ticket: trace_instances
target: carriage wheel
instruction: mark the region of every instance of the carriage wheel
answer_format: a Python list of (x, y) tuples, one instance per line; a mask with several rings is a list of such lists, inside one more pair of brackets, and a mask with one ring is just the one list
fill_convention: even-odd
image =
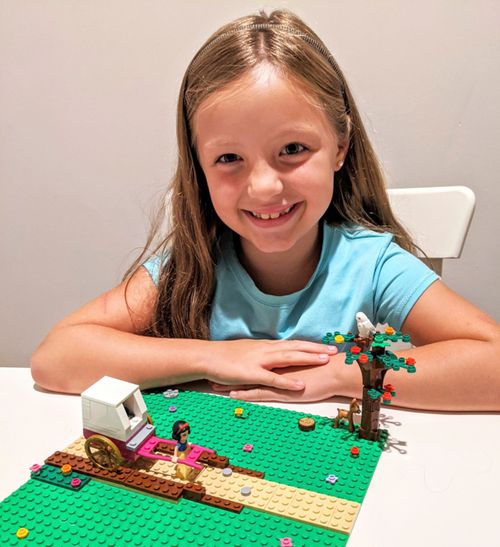
[(89, 459), (100, 468), (110, 471), (116, 470), (122, 463), (123, 459), (117, 446), (111, 440), (104, 436), (100, 435), (93, 435), (85, 441), (85, 451)]

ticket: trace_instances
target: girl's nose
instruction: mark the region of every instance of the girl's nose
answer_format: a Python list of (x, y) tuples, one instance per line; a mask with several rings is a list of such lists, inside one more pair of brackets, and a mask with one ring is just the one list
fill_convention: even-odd
[(283, 189), (283, 184), (279, 172), (278, 172), (270, 166), (266, 164), (254, 168), (250, 174), (248, 181), (248, 193), (249, 197), (259, 199), (266, 199), (272, 197), (281, 193)]

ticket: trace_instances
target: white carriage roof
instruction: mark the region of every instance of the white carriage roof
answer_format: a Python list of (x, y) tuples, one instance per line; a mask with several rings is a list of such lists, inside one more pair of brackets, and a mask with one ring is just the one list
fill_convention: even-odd
[(91, 386), (81, 394), (82, 398), (99, 402), (114, 406), (118, 405), (128, 398), (140, 386), (125, 381), (106, 376), (105, 376)]

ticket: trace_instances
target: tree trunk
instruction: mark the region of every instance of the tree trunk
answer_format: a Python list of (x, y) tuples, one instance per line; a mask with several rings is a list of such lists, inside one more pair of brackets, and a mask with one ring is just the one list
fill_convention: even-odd
[(362, 414), (361, 425), (359, 431), (359, 437), (365, 439), (377, 442), (379, 434), (379, 426), (380, 398), (372, 399), (368, 394), (368, 387), (363, 387)]

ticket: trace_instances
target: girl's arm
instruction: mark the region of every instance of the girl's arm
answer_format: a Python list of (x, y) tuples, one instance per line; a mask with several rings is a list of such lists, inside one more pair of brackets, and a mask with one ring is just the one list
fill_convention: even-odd
[[(397, 393), (393, 405), (419, 409), (457, 411), (461, 410), (490, 411), (500, 410), (500, 327), (493, 319), (448, 288), (441, 281), (436, 281), (421, 296), (410, 312), (402, 328), (402, 332), (412, 335), (412, 342), (419, 347), (395, 353), (400, 356), (413, 356), (417, 361), (415, 374), (408, 374), (403, 368), (398, 372), (388, 372), (385, 381), (394, 385)], [(246, 400), (261, 401), (310, 401), (324, 399), (335, 395), (362, 398), (361, 373), (357, 364), (344, 365), (344, 353), (333, 357), (326, 367), (288, 370), (282, 373), (290, 378), (300, 376), (306, 382), (306, 389), (301, 394), (270, 389), (262, 386), (249, 388), (245, 386), (215, 386), (220, 391), (231, 391), (232, 396)]]
[(170, 383), (189, 381), (203, 377), (202, 357), (205, 351), (206, 342), (197, 340), (170, 340), (138, 335), (151, 323), (156, 295), (156, 288), (145, 268), (139, 268), (130, 281), (127, 288), (125, 282), (95, 299), (56, 324), (33, 354), (31, 363), (32, 375), (37, 384), (49, 390), (79, 393), (105, 374), (149, 387), (165, 384), (167, 377)]
[(392, 375), (390, 381), (398, 386), (396, 404), (416, 408), (442, 410), (500, 410), (500, 325), (486, 314), (450, 289), (440, 281), (436, 281), (424, 292), (410, 312), (402, 328), (402, 332), (410, 334), (417, 348), (396, 353), (400, 355), (413, 355), (417, 361), (417, 373), (413, 375), (406, 374), (402, 371)]
[(303, 341), (280, 341), (258, 340), (211, 341), (187, 339), (154, 338), (140, 335), (152, 321), (157, 291), (149, 273), (140, 267), (127, 285), (123, 283), (74, 312), (54, 327), (32, 356), (32, 375), (37, 384), (49, 390), (78, 393), (105, 375), (133, 382), (144, 388), (180, 383), (205, 378), (228, 384), (253, 383), (276, 387), (283, 390), (302, 390), (305, 384), (299, 379), (282, 376), (271, 370), (296, 364), (311, 365), (326, 364), (331, 353), (322, 344)]

